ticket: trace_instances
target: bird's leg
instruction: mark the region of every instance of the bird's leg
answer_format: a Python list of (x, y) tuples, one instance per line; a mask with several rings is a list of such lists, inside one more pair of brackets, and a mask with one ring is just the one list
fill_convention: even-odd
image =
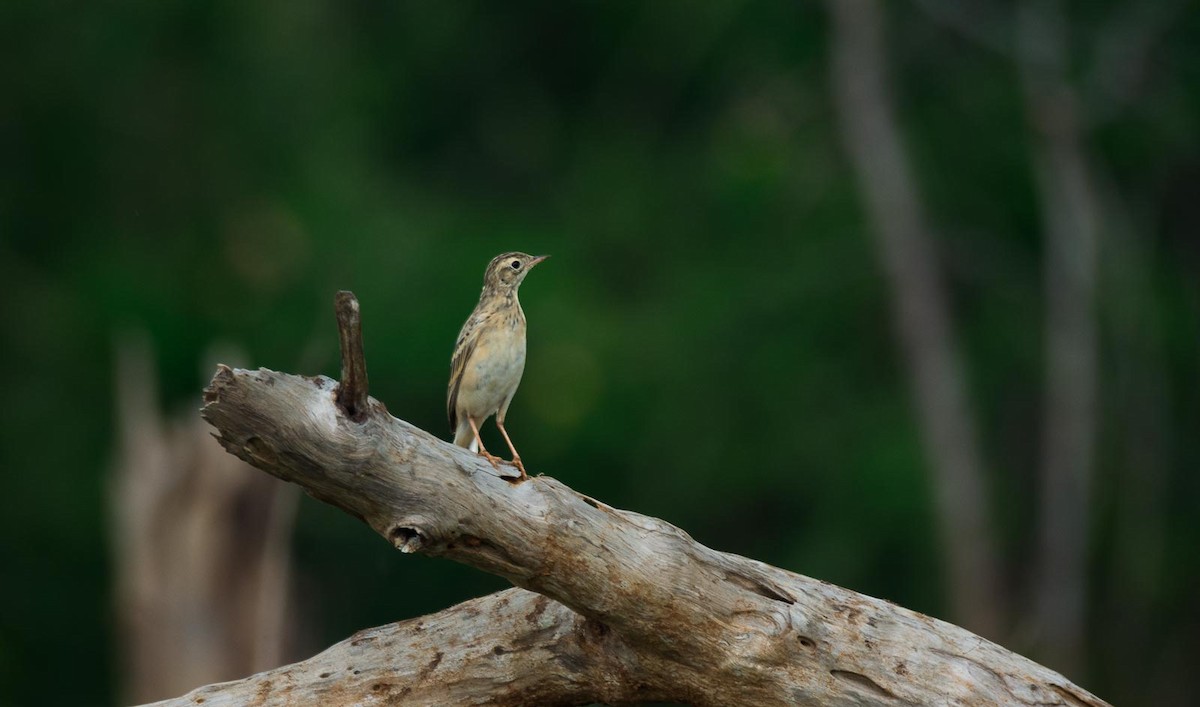
[(507, 432), (502, 421), (497, 417), (496, 423), (511, 451), (513, 456), (512, 461), (513, 465), (521, 472), (521, 479), (527, 478), (527, 474), (521, 461), (520, 457)]
[(489, 453), (484, 446), (481, 437), (478, 427), (472, 416), (466, 416), (469, 424), (473, 431), (475, 440), (479, 447), (479, 453), (487, 459), (498, 472), (499, 470), (499, 463), (503, 459)]

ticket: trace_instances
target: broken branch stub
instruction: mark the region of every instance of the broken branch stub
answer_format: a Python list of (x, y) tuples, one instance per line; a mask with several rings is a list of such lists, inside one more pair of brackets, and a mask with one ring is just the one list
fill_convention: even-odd
[(368, 412), (368, 381), (365, 360), (359, 303), (352, 292), (344, 290), (338, 292), (335, 298), (335, 310), (339, 335), (342, 363), (341, 383), (338, 388), (337, 401), (348, 417), (356, 422), (363, 422)]

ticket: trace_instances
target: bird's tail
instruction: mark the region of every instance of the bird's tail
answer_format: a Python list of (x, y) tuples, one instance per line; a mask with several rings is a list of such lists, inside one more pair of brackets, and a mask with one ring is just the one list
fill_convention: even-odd
[(454, 439), (454, 444), (458, 446), (466, 448), (473, 452), (478, 452), (478, 445), (473, 431), (468, 421), (464, 419), (459, 422)]

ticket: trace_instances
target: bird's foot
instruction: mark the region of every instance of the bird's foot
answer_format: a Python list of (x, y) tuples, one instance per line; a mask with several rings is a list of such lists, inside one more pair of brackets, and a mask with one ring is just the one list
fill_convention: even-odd
[(479, 450), (480, 455), (487, 459), (496, 470), (500, 472), (500, 463), (504, 461), (503, 459), (498, 456), (492, 454), (483, 449)]
[(521, 475), (519, 480), (524, 480), (528, 478), (526, 471), (522, 462), (519, 456), (515, 456), (510, 463), (514, 466), (519, 470)]

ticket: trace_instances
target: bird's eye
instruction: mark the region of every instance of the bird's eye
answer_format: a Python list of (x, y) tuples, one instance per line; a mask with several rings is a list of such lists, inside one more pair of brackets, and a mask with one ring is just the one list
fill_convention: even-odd
[(511, 266), (514, 270), (519, 270), (521, 266), (521, 264), (519, 260), (516, 260), (512, 261)]

